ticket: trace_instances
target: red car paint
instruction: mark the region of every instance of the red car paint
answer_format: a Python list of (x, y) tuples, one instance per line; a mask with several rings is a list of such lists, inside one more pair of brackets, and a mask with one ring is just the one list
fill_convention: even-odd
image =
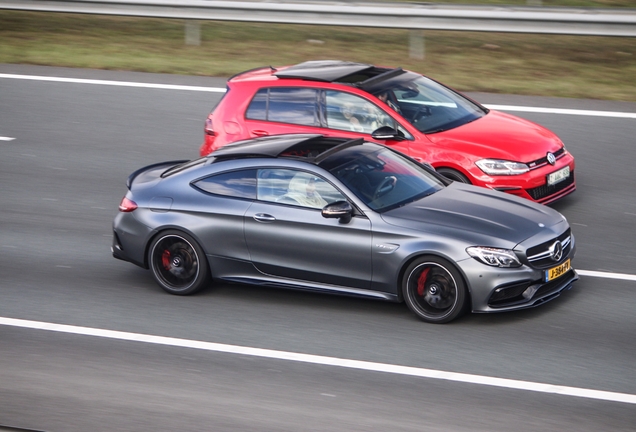
[[(268, 67), (245, 72), (228, 79), (226, 94), (206, 119), (204, 141), (200, 149), (200, 155), (206, 155), (218, 148), (232, 142), (259, 136), (289, 133), (318, 133), (326, 135), (356, 138), (360, 137), (392, 147), (419, 161), (428, 163), (439, 170), (451, 169), (475, 185), (494, 189), (546, 204), (566, 196), (576, 189), (574, 177), (575, 165), (574, 158), (565, 148), (562, 142), (554, 133), (539, 125), (518, 117), (493, 110), (487, 110), (465, 96), (450, 89), (446, 89), (480, 107), (486, 113), (475, 120), (441, 132), (429, 133), (421, 132), (404, 116), (395, 111), (376, 96), (354, 84), (309, 77), (276, 77), (280, 72), (295, 70), (284, 67), (276, 69)], [(324, 124), (304, 125), (285, 122), (250, 119), (245, 114), (258, 90), (278, 87), (322, 91), (339, 92), (358, 97), (362, 104), (370, 103), (390, 116), (413, 139), (375, 139), (368, 133), (326, 127)], [(523, 163), (530, 166), (529, 172), (512, 175), (489, 175), (477, 166), (476, 162), (482, 159), (493, 159)], [(568, 177), (552, 186), (547, 186), (547, 176), (566, 167), (571, 171)], [(325, 61), (308, 63), (331, 66), (357, 64)], [(553, 164), (548, 162), (551, 154), (556, 156)]]

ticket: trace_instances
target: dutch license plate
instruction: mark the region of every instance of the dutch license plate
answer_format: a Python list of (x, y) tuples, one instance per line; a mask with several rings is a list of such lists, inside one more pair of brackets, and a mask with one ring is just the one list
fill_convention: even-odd
[(561, 276), (570, 270), (570, 258), (566, 261), (558, 266), (546, 270), (545, 277), (545, 281), (548, 282), (557, 278)]
[(552, 173), (547, 176), (547, 184), (550, 186), (562, 181), (568, 178), (570, 174), (570, 168), (571, 167), (567, 166), (565, 167)]

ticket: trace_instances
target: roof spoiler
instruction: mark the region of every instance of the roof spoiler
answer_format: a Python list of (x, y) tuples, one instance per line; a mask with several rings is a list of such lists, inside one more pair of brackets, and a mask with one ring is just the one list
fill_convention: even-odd
[(264, 66), (258, 67), (244, 71), (238, 73), (231, 76), (228, 80), (229, 81), (241, 75), (260, 70), (265, 69), (269, 69), (272, 73), (276, 71), (277, 71), (277, 69), (270, 65), (268, 66)]
[(134, 180), (137, 176), (143, 172), (163, 166), (167, 167), (171, 167), (188, 162), (190, 160), (176, 160), (172, 161), (169, 161), (152, 164), (141, 168), (137, 170), (130, 174), (126, 182), (126, 185), (129, 191)]

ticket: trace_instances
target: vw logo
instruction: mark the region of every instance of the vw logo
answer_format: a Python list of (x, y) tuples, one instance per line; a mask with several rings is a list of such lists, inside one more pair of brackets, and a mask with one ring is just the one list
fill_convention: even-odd
[(562, 258), (563, 254), (563, 248), (561, 243), (558, 239), (551, 247), (550, 245), (549, 251), (552, 259), (556, 262), (560, 260)]
[(556, 161), (556, 158), (553, 153), (547, 153), (547, 160), (549, 164), (554, 165), (555, 165)]

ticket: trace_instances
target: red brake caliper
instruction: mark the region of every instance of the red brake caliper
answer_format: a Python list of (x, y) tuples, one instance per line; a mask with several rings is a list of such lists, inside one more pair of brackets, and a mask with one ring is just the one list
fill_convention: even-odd
[(426, 279), (430, 268), (425, 268), (427, 269), (423, 270), (418, 279), (417, 284), (417, 292), (419, 296), (424, 296), (425, 286)]
[(162, 263), (163, 267), (167, 270), (170, 270), (171, 266), (170, 263), (170, 259), (171, 255), (169, 250), (164, 250), (162, 256)]

